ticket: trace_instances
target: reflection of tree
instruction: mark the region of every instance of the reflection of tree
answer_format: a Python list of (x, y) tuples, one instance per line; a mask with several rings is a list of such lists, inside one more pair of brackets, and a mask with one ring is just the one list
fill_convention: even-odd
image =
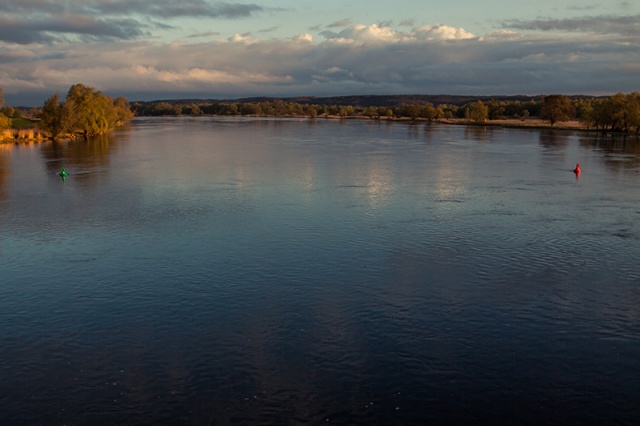
[(0, 145), (0, 201), (8, 199), (8, 194), (7, 183), (10, 170), (9, 167), (9, 160), (7, 156), (2, 153), (2, 147), (9, 147), (9, 145)]
[(605, 164), (615, 170), (636, 168), (640, 167), (640, 139), (636, 136), (625, 136), (612, 137), (598, 136), (584, 137), (579, 140), (581, 146), (597, 150), (604, 153), (603, 158)]
[[(42, 155), (47, 160), (45, 165), (48, 173), (57, 173), (61, 167), (65, 167), (70, 173), (76, 173), (81, 170), (100, 168), (108, 169), (107, 165), (110, 161), (111, 151), (115, 148), (111, 134), (105, 134), (92, 137), (86, 140), (82, 139), (76, 139), (68, 141), (60, 142), (55, 141), (42, 145)], [(92, 175), (88, 173), (85, 178), (90, 179)]]
[(541, 129), (539, 135), (540, 144), (546, 148), (552, 148), (556, 149), (561, 148), (566, 148), (569, 144), (569, 138), (567, 134), (552, 130), (548, 129)]
[(475, 126), (465, 126), (464, 132), (465, 134), (465, 139), (470, 140), (484, 142), (488, 140), (490, 129), (485, 126)]

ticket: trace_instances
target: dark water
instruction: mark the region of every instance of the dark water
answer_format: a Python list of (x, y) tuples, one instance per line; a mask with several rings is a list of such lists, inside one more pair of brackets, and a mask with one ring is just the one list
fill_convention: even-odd
[[(235, 120), (203, 119), (142, 119), (108, 137), (93, 140), (0, 147), (0, 419), (1, 425), (273, 424), (523, 424), (640, 425), (640, 141), (575, 133), (357, 121)], [(578, 161), (584, 171), (578, 180), (571, 171)], [(70, 174), (64, 182), (56, 175), (62, 165)]]

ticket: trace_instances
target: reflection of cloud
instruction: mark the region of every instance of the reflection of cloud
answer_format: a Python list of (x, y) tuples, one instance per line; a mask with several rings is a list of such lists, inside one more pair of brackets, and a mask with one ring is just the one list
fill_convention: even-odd
[(433, 185), (433, 189), (436, 201), (446, 203), (447, 208), (451, 208), (451, 203), (460, 203), (466, 201), (468, 194), (468, 189), (472, 158), (465, 156), (455, 155), (457, 150), (452, 150), (448, 153), (444, 153), (438, 157), (439, 161), (434, 172), (437, 176), (434, 180)]
[(390, 171), (381, 164), (377, 164), (376, 162), (372, 162), (369, 166), (366, 189), (371, 207), (378, 209), (384, 207), (388, 202), (390, 196), (394, 189), (393, 177)]

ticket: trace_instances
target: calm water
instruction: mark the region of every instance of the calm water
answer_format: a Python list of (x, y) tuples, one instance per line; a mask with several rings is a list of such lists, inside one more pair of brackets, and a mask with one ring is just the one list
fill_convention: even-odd
[[(640, 141), (576, 133), (358, 121), (182, 119), (139, 119), (106, 139), (0, 147), (0, 425), (270, 424), (640, 424), (640, 154)], [(578, 161), (584, 171), (578, 181), (571, 171)], [(62, 165), (71, 174), (64, 182), (56, 175)]]

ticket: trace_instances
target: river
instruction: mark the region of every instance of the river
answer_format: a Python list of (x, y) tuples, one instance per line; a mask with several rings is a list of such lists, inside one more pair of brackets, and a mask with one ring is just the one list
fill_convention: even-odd
[[(349, 120), (302, 119), (204, 118), (139, 118), (111, 135), (93, 139), (0, 146), (0, 425), (282, 424), (466, 424), (640, 424), (640, 141), (633, 138), (609, 137), (581, 132)], [(571, 170), (579, 162), (583, 171), (578, 177)], [(69, 174), (63, 181), (57, 174), (63, 166)]]

